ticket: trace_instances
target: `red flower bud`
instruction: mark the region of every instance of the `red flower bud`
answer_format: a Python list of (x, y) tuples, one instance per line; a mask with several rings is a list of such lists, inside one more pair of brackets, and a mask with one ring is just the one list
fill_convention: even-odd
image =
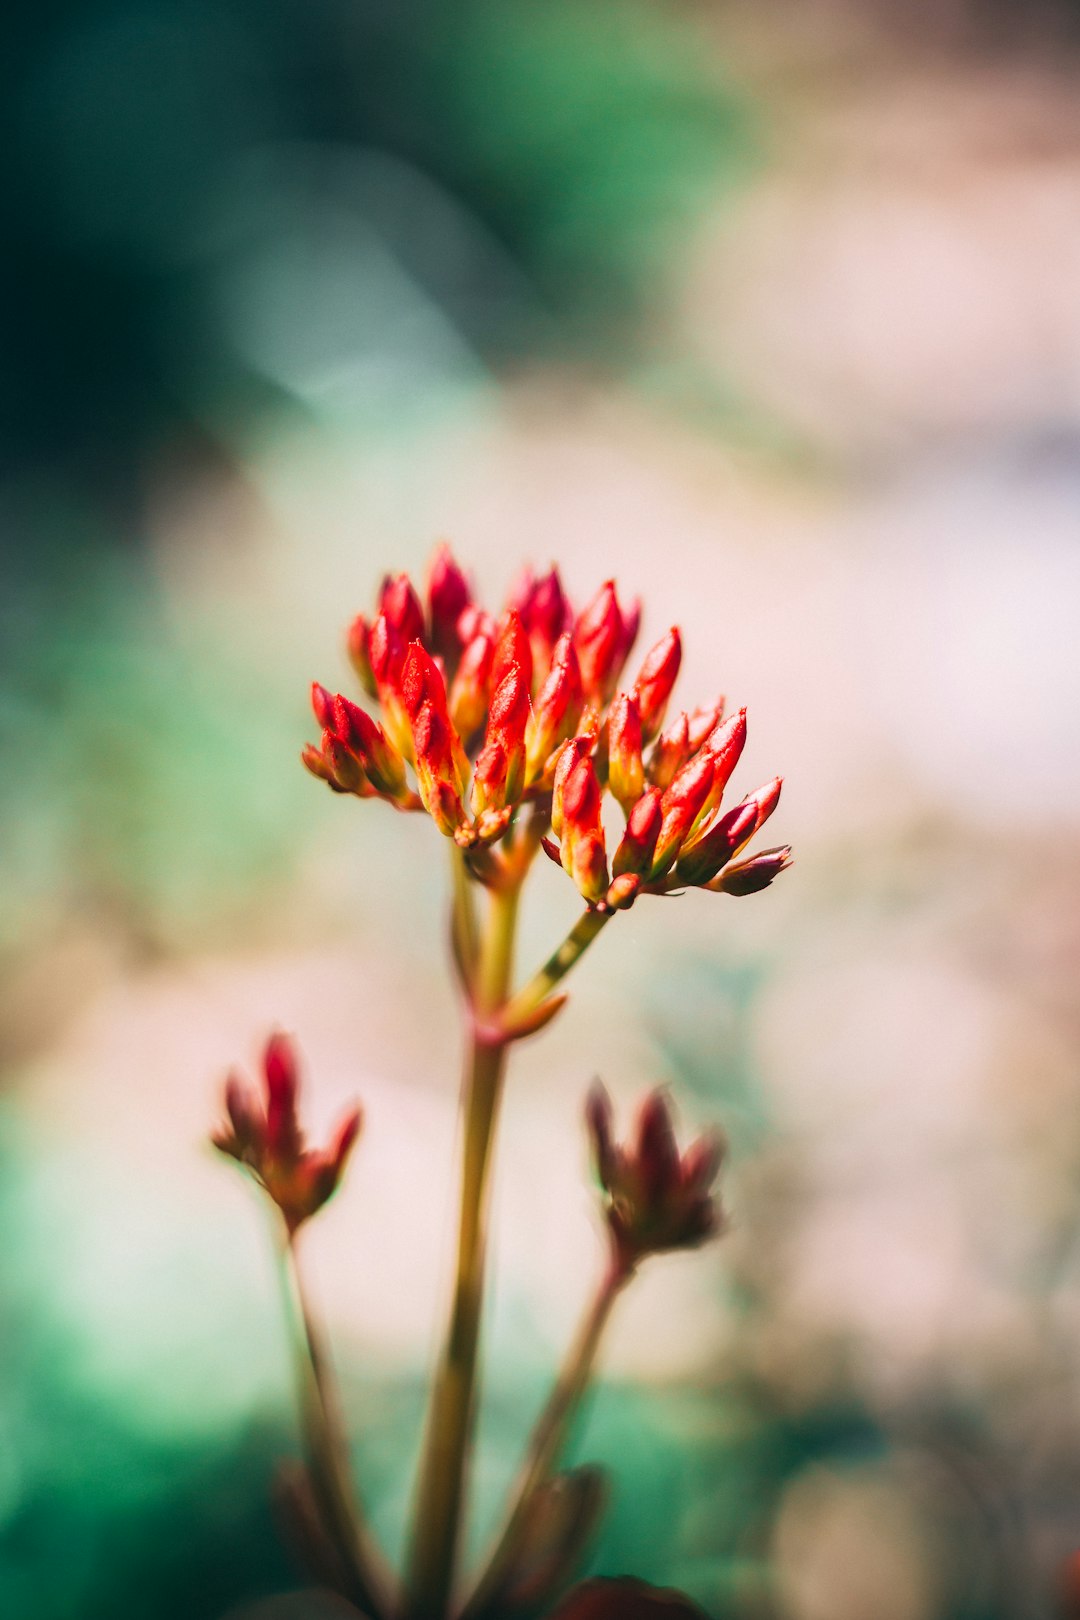
[(434, 653), (442, 657), (448, 670), (452, 672), (456, 667), (463, 645), (458, 636), (458, 624), (471, 601), (471, 591), (467, 578), (457, 564), (447, 543), (442, 541), (437, 548), (430, 565), (427, 584), (429, 644)]
[(527, 779), (530, 784), (542, 778), (551, 755), (560, 742), (573, 733), (581, 717), (582, 695), (580, 672), (571, 637), (568, 633), (561, 637), (554, 649), (550, 670), (538, 694), (526, 735)]
[(646, 773), (650, 781), (661, 788), (667, 788), (679, 769), (691, 755), (688, 715), (681, 713), (656, 740), (646, 766)]
[(321, 753), (326, 769), (326, 779), (336, 791), (355, 794), (361, 797), (372, 797), (375, 791), (368, 782), (361, 762), (333, 732), (327, 730), (323, 732)]
[(592, 759), (586, 754), (578, 759), (566, 775), (562, 789), (562, 828), (560, 843), (562, 864), (587, 902), (594, 905), (602, 899), (608, 886), (606, 850), (601, 815), (601, 788)]
[(478, 814), (489, 809), (513, 805), (519, 801), (525, 785), (525, 735), (531, 711), (525, 670), (518, 666), (510, 666), (492, 697), (484, 746), (476, 762), (473, 790), (473, 809)]
[(532, 654), (528, 636), (517, 612), (510, 610), (503, 617), (499, 626), (491, 672), (491, 686), (493, 692), (497, 690), (510, 669), (517, 668), (524, 677), (527, 698), (532, 692)]
[(339, 1185), (349, 1154), (359, 1132), (362, 1116), (359, 1107), (351, 1109), (338, 1124), (327, 1150), (307, 1149), (298, 1116), (299, 1080), (295, 1050), (289, 1038), (278, 1033), (269, 1040), (262, 1059), (265, 1105), (237, 1074), (229, 1074), (224, 1095), (228, 1122), (211, 1135), (214, 1146), (246, 1167), (281, 1212), (290, 1234), (322, 1207)]
[(530, 570), (526, 570), (512, 591), (508, 605), (518, 613), (528, 636), (532, 653), (534, 686), (538, 687), (545, 681), (554, 661), (555, 650), (560, 639), (571, 627), (572, 615), (557, 569), (553, 567), (537, 581)]
[(713, 755), (714, 773), (712, 787), (683, 846), (691, 846), (719, 808), (728, 782), (742, 754), (746, 739), (746, 711), (744, 707), (710, 731), (705, 747)]
[(623, 837), (616, 851), (613, 863), (613, 871), (617, 877), (627, 873), (642, 875), (650, 871), (663, 817), (662, 801), (663, 795), (659, 787), (649, 787), (631, 810)]
[(635, 874), (626, 873), (615, 877), (605, 894), (604, 902), (611, 911), (630, 909), (642, 887), (642, 878)]
[(782, 779), (776, 778), (716, 820), (693, 846), (680, 855), (677, 871), (680, 880), (692, 884), (706, 886), (749, 841), (771, 815), (780, 797)]
[(403, 759), (379, 725), (361, 708), (339, 693), (334, 702), (334, 729), (338, 739), (360, 758), (366, 776), (378, 792), (393, 800), (401, 801), (410, 796), (407, 785)]
[(332, 694), (318, 682), (313, 682), (311, 688), (311, 700), (313, 712), (320, 729), (336, 730), (334, 723), (334, 699)]
[(430, 700), (424, 700), (412, 724), (418, 786), (422, 803), (445, 836), (452, 836), (467, 821), (461, 798), (463, 777), (459, 762), (460, 746), (446, 713)]
[(642, 724), (636, 699), (620, 692), (615, 698), (608, 715), (608, 781), (611, 791), (627, 815), (640, 797), (644, 787), (644, 772), (642, 760)]
[(699, 750), (719, 725), (723, 718), (725, 710), (725, 699), (721, 696), (714, 705), (696, 708), (688, 716), (688, 753), (695, 753)]
[(487, 632), (480, 630), (469, 642), (462, 653), (449, 695), (449, 710), (454, 726), (466, 744), (477, 735), (484, 723), (487, 712), (489, 687), (495, 642)]
[(591, 1090), (586, 1107), (586, 1122), (592, 1144), (598, 1179), (605, 1195), (604, 1210), (617, 1259), (622, 1266), (630, 1269), (650, 1253), (696, 1246), (722, 1228), (722, 1212), (711, 1191), (722, 1160), (722, 1144), (713, 1134), (700, 1138), (680, 1157), (675, 1139), (668, 1100), (663, 1090), (651, 1093), (640, 1107), (633, 1145), (620, 1147), (613, 1140), (611, 1103), (598, 1081)]
[(739, 896), (758, 892), (771, 884), (774, 879), (791, 864), (791, 849), (789, 845), (760, 852), (743, 862), (727, 866), (706, 887), (713, 891)]
[(645, 658), (635, 684), (634, 693), (640, 713), (643, 738), (647, 743), (659, 732), (670, 696), (681, 664), (682, 650), (680, 634), (677, 627), (673, 627), (653, 648)]
[(564, 824), (564, 795), (566, 783), (576, 764), (592, 752), (593, 740), (591, 736), (579, 734), (567, 740), (559, 750), (553, 772), (551, 823), (555, 836), (561, 838)]
[(625, 618), (618, 603), (614, 580), (605, 582), (589, 605), (579, 617), (574, 630), (574, 642), (580, 665), (583, 687), (587, 700), (601, 704), (607, 701), (616, 684), (636, 632), (640, 608), (636, 603)]
[(651, 876), (654, 880), (668, 870), (673, 863), (710, 790), (714, 772), (713, 757), (704, 749), (679, 770), (664, 794), (662, 804), (663, 819), (655, 850)]
[(362, 686), (369, 696), (374, 698), (377, 694), (377, 688), (370, 661), (369, 650), (370, 627), (364, 615), (358, 615), (353, 621), (348, 631), (346, 644), (349, 660)]
[(424, 614), (418, 597), (407, 574), (402, 573), (385, 578), (380, 592), (379, 611), (397, 631), (405, 644), (422, 638), (424, 634)]

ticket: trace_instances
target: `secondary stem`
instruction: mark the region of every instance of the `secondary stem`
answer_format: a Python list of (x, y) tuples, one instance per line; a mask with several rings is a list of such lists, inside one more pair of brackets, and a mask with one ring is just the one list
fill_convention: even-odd
[(520, 883), (493, 890), (474, 980), (473, 1013), (464, 1083), (464, 1159), (460, 1203), (457, 1270), (446, 1342), (435, 1381), (417, 1500), (415, 1525), (407, 1581), (406, 1613), (414, 1620), (442, 1620), (450, 1598), (458, 1543), (467, 1454), (472, 1422), (484, 1275), (491, 1152), (505, 1069), (507, 1042), (489, 1033), (506, 997), (511, 973)]
[(515, 1022), (537, 1007), (576, 962), (615, 913), (590, 907), (581, 916), (575, 926), (543, 966), (522, 990), (514, 996), (505, 1009), (504, 1020), (507, 1027), (512, 1028)]
[(547, 1403), (533, 1431), (523, 1469), (515, 1490), (511, 1512), (483, 1577), (461, 1615), (461, 1620), (481, 1620), (498, 1600), (528, 1522), (537, 1492), (551, 1476), (566, 1441), (577, 1409), (590, 1380), (602, 1335), (615, 1301), (633, 1271), (612, 1262), (594, 1296)]
[(379, 1553), (364, 1526), (352, 1491), (344, 1432), (328, 1357), (304, 1288), (293, 1235), (285, 1237), (280, 1245), (281, 1279), (299, 1390), (303, 1440), (311, 1485), (324, 1526), (347, 1571), (350, 1590), (344, 1594), (375, 1620), (380, 1620), (391, 1613), (390, 1582)]

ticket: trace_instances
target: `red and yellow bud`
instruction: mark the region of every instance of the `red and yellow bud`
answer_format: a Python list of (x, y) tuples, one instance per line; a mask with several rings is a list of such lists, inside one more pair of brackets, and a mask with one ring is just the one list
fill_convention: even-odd
[(777, 876), (792, 864), (791, 846), (782, 846), (760, 852), (745, 861), (727, 865), (706, 887), (712, 891), (740, 896), (758, 892), (770, 885)]
[(695, 708), (688, 716), (688, 745), (689, 753), (696, 753), (705, 743), (723, 719), (725, 711), (725, 699), (721, 696), (714, 705)]
[(487, 714), (492, 663), (494, 654), (494, 641), (488, 632), (482, 629), (469, 641), (461, 656), (449, 693), (449, 711), (453, 724), (466, 745), (480, 732)]
[(460, 746), (445, 710), (429, 699), (423, 699), (413, 722), (413, 737), (417, 782), (422, 802), (443, 834), (452, 837), (467, 820), (462, 801), (462, 775), (459, 765)]
[(391, 799), (400, 801), (409, 797), (403, 758), (387, 737), (383, 729), (361, 708), (339, 693), (334, 701), (334, 730), (339, 740), (360, 758), (365, 774), (376, 791)]
[(347, 634), (346, 643), (347, 653), (351, 664), (365, 692), (372, 698), (377, 697), (377, 688), (369, 656), (369, 641), (371, 629), (366, 618), (359, 614), (353, 621)]
[(669, 1104), (664, 1091), (653, 1091), (641, 1106), (632, 1145), (620, 1146), (614, 1141), (611, 1103), (598, 1081), (590, 1093), (586, 1107), (586, 1124), (592, 1144), (597, 1176), (604, 1195), (604, 1211), (618, 1264), (629, 1270), (651, 1253), (697, 1246), (723, 1228), (722, 1210), (711, 1192), (722, 1161), (722, 1144), (714, 1134), (697, 1139), (680, 1157), (673, 1129)]
[(404, 708), (401, 695), (401, 680), (406, 657), (407, 647), (401, 635), (381, 613), (372, 626), (368, 640), (368, 651), (371, 669), (387, 732), (398, 750), (408, 759), (412, 759), (413, 750), (410, 720)]
[(462, 652), (462, 643), (459, 638), (459, 621), (471, 601), (471, 590), (467, 579), (455, 560), (448, 544), (442, 541), (437, 548), (429, 569), (427, 585), (428, 613), (428, 644), (433, 652), (442, 658), (449, 673), (453, 675)]
[(604, 898), (605, 905), (613, 911), (630, 909), (642, 888), (642, 879), (639, 875), (626, 873), (615, 877), (609, 887)]
[(714, 769), (712, 755), (704, 749), (680, 769), (663, 795), (661, 827), (656, 846), (651, 874), (653, 880), (664, 874), (674, 862), (685, 839), (709, 793), (712, 784)]
[[(360, 797), (373, 797), (376, 791), (367, 780), (361, 761), (331, 730), (325, 730), (322, 736), (321, 753), (325, 768), (325, 779), (335, 791), (354, 794)], [(306, 753), (303, 761), (311, 767)]]
[(613, 871), (617, 878), (625, 874), (643, 875), (650, 871), (663, 817), (663, 793), (658, 787), (649, 787), (631, 810), (623, 837), (616, 851), (613, 863)]
[(673, 628), (653, 647), (644, 660), (633, 689), (640, 715), (643, 740), (647, 743), (660, 731), (667, 705), (679, 671), (682, 655), (681, 637), (677, 626)]
[(570, 630), (572, 622), (572, 613), (556, 568), (552, 567), (547, 574), (536, 580), (530, 570), (526, 570), (511, 593), (509, 606), (519, 614), (529, 639), (532, 655), (533, 688), (538, 690), (545, 680), (555, 660), (556, 649), (561, 637)]
[(379, 612), (397, 632), (405, 644), (423, 638), (425, 626), (424, 615), (420, 601), (408, 575), (402, 572), (394, 576), (387, 576), (380, 591)]
[(609, 883), (604, 834), (601, 817), (601, 789), (592, 758), (586, 754), (577, 759), (565, 777), (562, 788), (560, 849), (562, 864), (587, 902), (594, 905), (603, 899)]
[(627, 816), (644, 790), (644, 770), (642, 758), (642, 723), (636, 698), (621, 693), (616, 696), (609, 712), (607, 730), (608, 754), (608, 786)]
[(554, 648), (550, 670), (539, 691), (526, 734), (527, 780), (530, 784), (543, 778), (549, 760), (558, 744), (574, 732), (582, 713), (582, 693), (579, 667), (571, 636), (567, 633), (562, 636)]
[(580, 665), (583, 687), (587, 702), (605, 704), (615, 687), (636, 633), (640, 610), (636, 603), (625, 616), (619, 605), (614, 580), (607, 580), (578, 619), (574, 631), (574, 642)]
[(680, 856), (676, 874), (682, 882), (706, 887), (762, 827), (778, 804), (783, 780), (776, 778), (716, 820), (700, 839)]
[(329, 690), (317, 682), (313, 682), (311, 688), (311, 705), (316, 720), (321, 730), (336, 730), (334, 719), (334, 697)]
[(524, 790), (526, 754), (525, 740), (530, 714), (529, 689), (525, 670), (519, 666), (510, 666), (492, 697), (484, 746), (476, 762), (472, 801), (476, 814), (517, 804)]
[(262, 1063), (265, 1103), (235, 1072), (228, 1077), (225, 1093), (227, 1123), (212, 1134), (213, 1145), (248, 1169), (281, 1213), (290, 1234), (326, 1203), (341, 1181), (347, 1160), (360, 1129), (362, 1117), (359, 1107), (352, 1108), (339, 1123), (326, 1150), (306, 1148), (298, 1116), (299, 1080), (296, 1053), (289, 1038), (278, 1033), (268, 1041)]
[(558, 751), (553, 771), (551, 820), (552, 828), (557, 838), (561, 838), (564, 824), (564, 794), (567, 781), (576, 764), (592, 752), (593, 740), (592, 736), (579, 734), (566, 741)]
[(687, 846), (691, 845), (714, 816), (720, 805), (729, 780), (737, 765), (744, 748), (747, 734), (746, 711), (745, 707), (711, 730), (705, 746), (714, 759), (714, 776), (712, 786), (705, 802), (686, 841)]
[(682, 712), (657, 738), (646, 764), (646, 775), (651, 782), (661, 788), (667, 788), (680, 768), (692, 754), (689, 729), (689, 717)]
[(532, 693), (532, 654), (529, 639), (519, 614), (513, 610), (509, 610), (499, 623), (491, 672), (491, 690), (496, 692), (509, 670), (516, 669), (524, 676), (527, 697)]

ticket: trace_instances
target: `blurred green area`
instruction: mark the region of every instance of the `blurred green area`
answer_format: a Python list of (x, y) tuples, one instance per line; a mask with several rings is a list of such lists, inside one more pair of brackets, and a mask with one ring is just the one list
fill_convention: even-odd
[[(538, 353), (616, 358), (641, 335), (638, 319), (695, 208), (748, 162), (749, 106), (719, 81), (690, 20), (647, 0), (406, 0), (348, 0), (100, 3), (92, 5), (20, 6), (9, 24), (2, 74), (15, 137), (2, 146), (0, 186), (13, 199), (3, 271), (8, 322), (0, 396), (0, 471), (22, 475), (29, 465), (62, 466), (123, 508), (137, 457), (167, 437), (290, 405), (287, 387), (239, 341), (229, 299), (234, 277), (253, 257), (302, 301), (288, 311), (300, 350), (327, 320), (327, 291), (347, 308), (335, 335), (378, 344), (395, 297), (429, 302), (457, 337), (456, 364), (497, 365)], [(418, 361), (432, 364), (430, 329)]]

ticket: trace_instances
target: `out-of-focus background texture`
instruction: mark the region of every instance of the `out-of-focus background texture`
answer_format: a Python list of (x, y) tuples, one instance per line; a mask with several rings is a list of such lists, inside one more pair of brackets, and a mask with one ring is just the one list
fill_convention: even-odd
[[(719, 1118), (730, 1134), (730, 1236), (704, 1254), (651, 1263), (617, 1320), (578, 1450), (612, 1465), (618, 1488), (593, 1567), (681, 1585), (717, 1616), (814, 1620), (1044, 1620), (1080, 1612), (1062, 1573), (1080, 1541), (1080, 658), (1080, 6), (1043, 0), (455, 0), (46, 0), (5, 23), (0, 488), (0, 1255), (0, 1612), (9, 1620), (219, 1620), (302, 1581), (277, 1542), (266, 1498), (274, 1459), (296, 1445), (272, 1261), (254, 1196), (205, 1146), (223, 1072), (280, 1023), (300, 1038), (317, 1123), (359, 1092), (369, 1119), (347, 1188), (309, 1238), (315, 1289), (333, 1329), (364, 1486), (386, 1545), (400, 1547), (449, 1248), (459, 1033), (444, 961), (442, 848), (431, 826), (326, 793), (300, 770), (309, 680), (347, 681), (340, 633), (388, 568), (418, 568), (442, 535), (495, 598), (525, 560), (558, 561), (579, 601), (610, 573), (647, 602), (644, 645), (677, 620), (687, 637), (681, 702), (727, 694), (751, 710), (743, 788), (786, 774), (776, 834), (796, 844), (798, 865), (764, 896), (642, 904), (610, 930), (576, 975), (570, 1010), (516, 1061), (505, 1120), (473, 1546), (478, 1545), (600, 1258), (579, 1110), (589, 1079), (602, 1073), (624, 1115), (646, 1084), (669, 1081), (686, 1129)], [(575, 914), (569, 883), (539, 872), (522, 954), (539, 959)]]

